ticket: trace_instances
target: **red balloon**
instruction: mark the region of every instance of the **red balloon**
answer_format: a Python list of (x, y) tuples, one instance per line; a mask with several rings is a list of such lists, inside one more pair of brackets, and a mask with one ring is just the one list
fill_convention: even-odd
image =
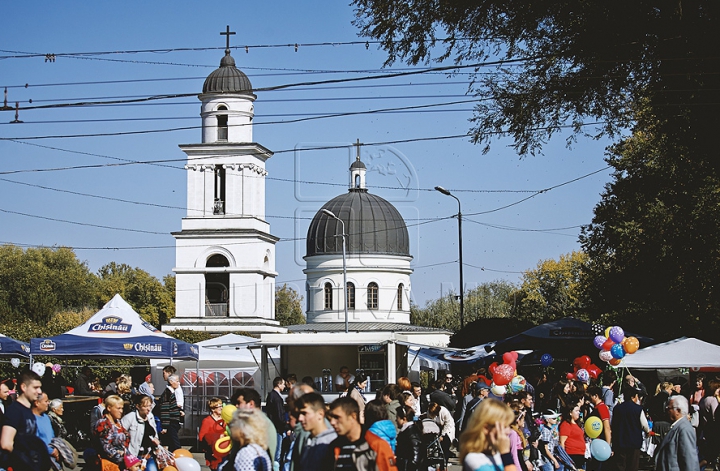
[(603, 350), (609, 351), (615, 343), (610, 339), (608, 338), (605, 342), (602, 347)]
[(567, 379), (570, 380), (574, 380), (575, 378), (575, 374), (573, 373), (568, 372), (566, 376)]
[(511, 366), (507, 364), (503, 364), (496, 367), (495, 372), (493, 376), (494, 383), (499, 386), (504, 386), (510, 383), (513, 378), (515, 373), (515, 369)]
[(503, 354), (503, 359), (504, 363), (508, 364), (512, 364), (516, 362), (518, 358), (518, 353), (515, 351), (510, 351), (512, 352), (507, 352)]
[(584, 355), (580, 357), (581, 361), (581, 368), (586, 369), (592, 364), (592, 362), (591, 358), (587, 355)]
[(495, 375), (496, 368), (498, 367), (498, 363), (496, 362), (492, 362), (488, 367), (488, 371), (493, 375)]
[(587, 369), (591, 378), (593, 379), (597, 379), (600, 375), (602, 372), (599, 367), (593, 364), (591, 364)]

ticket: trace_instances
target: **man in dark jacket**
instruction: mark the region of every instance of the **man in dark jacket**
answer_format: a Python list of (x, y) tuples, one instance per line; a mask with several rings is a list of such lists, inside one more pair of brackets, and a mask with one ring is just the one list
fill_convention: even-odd
[(623, 392), (624, 401), (615, 406), (611, 424), (614, 456), (613, 461), (616, 469), (627, 471), (638, 471), (639, 461), (643, 438), (642, 431), (649, 432), (648, 423), (641, 405), (640, 391), (632, 386), (627, 386)]
[(179, 436), (180, 420), (182, 411), (178, 405), (175, 391), (180, 387), (178, 376), (173, 374), (168, 377), (168, 384), (158, 400), (155, 407), (162, 424), (161, 439), (163, 445), (167, 446), (169, 451), (173, 452), (181, 447)]
[(285, 416), (285, 412), (284, 401), (281, 393), (285, 388), (285, 380), (281, 377), (275, 377), (273, 380), (273, 388), (268, 395), (266, 401), (266, 414), (275, 427), (277, 434), (277, 442), (278, 444), (275, 455), (273, 458), (275, 462), (279, 463), (280, 459), (281, 449), (280, 445), (288, 428)]
[(439, 379), (434, 383), (435, 389), (430, 394), (430, 401), (435, 402), (444, 407), (452, 414), (454, 412), (456, 405), (453, 397), (444, 390), (445, 386), (445, 382), (443, 379)]

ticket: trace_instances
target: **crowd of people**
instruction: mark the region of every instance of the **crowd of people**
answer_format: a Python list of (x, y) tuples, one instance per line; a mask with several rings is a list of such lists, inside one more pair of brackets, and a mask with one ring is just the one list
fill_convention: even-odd
[[(551, 381), (544, 372), (516, 392), (506, 392), (492, 386), (491, 375), (482, 369), (457, 381), (449, 372), (427, 388), (404, 377), (369, 394), (365, 375), (352, 376), (345, 367), (335, 379), (337, 393), (331, 401), (317, 391), (313, 378), (277, 377), (264, 403), (254, 388), (237, 388), (230, 398), (213, 398), (208, 401), (209, 415), (202, 420), (198, 437), (208, 467), (214, 471), (296, 471), (335, 470), (419, 471), (446, 469), (450, 460), (457, 457), (466, 471), (552, 471), (556, 470), (631, 471), (639, 469), (642, 455), (659, 471), (717, 469), (720, 446), (720, 380), (695, 373), (686, 384), (659, 383), (653, 392), (630, 374), (618, 378), (618, 370), (608, 370), (596, 379)], [(93, 391), (91, 370), (83, 369), (78, 377), (89, 393), (104, 396), (91, 415), (92, 440), (84, 453), (86, 470), (136, 471), (153, 463), (160, 470), (173, 463), (173, 452), (182, 451), (179, 436), (185, 414), (184, 395), (174, 367), (164, 369), (165, 387), (157, 395), (148, 375), (143, 383), (133, 385), (129, 377), (118, 373), (102, 391)], [(74, 468), (78, 455), (68, 441), (63, 399), (49, 397), (43, 378), (29, 369), (18, 376), (14, 400), (10, 400), (9, 384), (0, 383), (0, 469), (48, 471)]]

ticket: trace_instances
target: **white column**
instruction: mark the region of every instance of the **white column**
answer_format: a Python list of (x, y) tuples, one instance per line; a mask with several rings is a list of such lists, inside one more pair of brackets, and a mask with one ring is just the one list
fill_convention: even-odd
[(390, 340), (387, 345), (387, 367), (388, 379), (387, 377), (388, 384), (392, 383), (396, 383), (397, 379), (396, 372), (397, 372), (396, 367), (397, 358), (396, 357), (396, 344)]

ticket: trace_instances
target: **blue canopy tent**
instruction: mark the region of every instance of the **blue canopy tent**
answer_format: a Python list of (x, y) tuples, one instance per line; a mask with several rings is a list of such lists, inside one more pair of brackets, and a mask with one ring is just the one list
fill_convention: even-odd
[(45, 338), (32, 338), (30, 345), (30, 356), (45, 355), (56, 357), (79, 357), (96, 358), (133, 357), (153, 359), (190, 360), (198, 361), (199, 351), (197, 345), (181, 341), (161, 332), (150, 324), (144, 321), (120, 295), (116, 294), (104, 307), (83, 324), (61, 335)]
[(30, 346), (28, 343), (22, 342), (6, 336), (0, 334), (0, 356), (21, 356), (25, 358), (28, 358), (30, 354)]

